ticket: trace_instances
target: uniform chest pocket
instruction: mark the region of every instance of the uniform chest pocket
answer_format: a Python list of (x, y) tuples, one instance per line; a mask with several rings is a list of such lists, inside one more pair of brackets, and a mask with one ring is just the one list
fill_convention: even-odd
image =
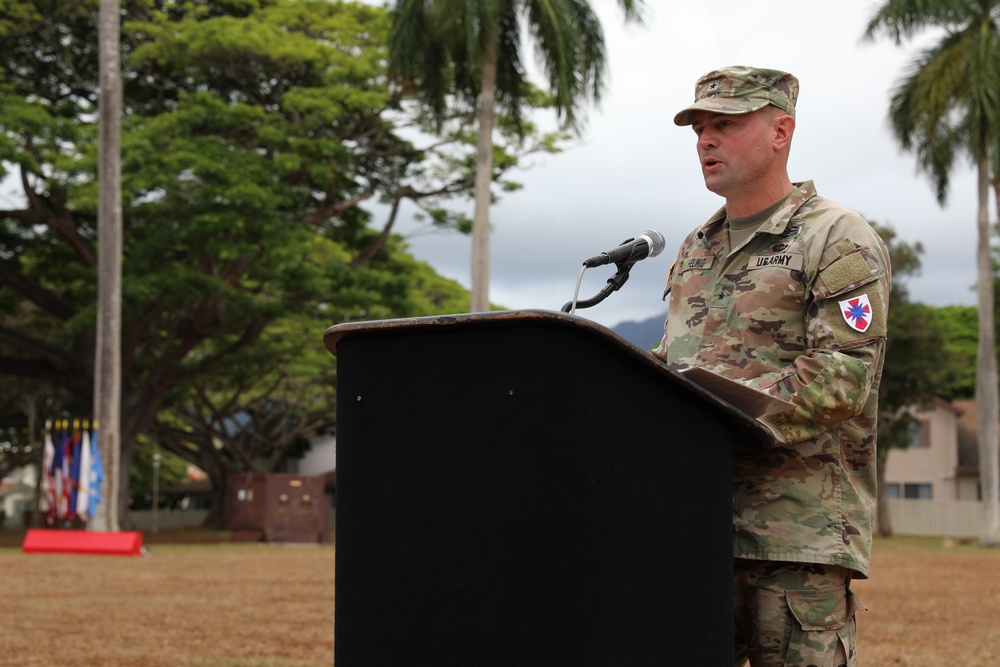
[(712, 254), (690, 255), (680, 258), (672, 265), (664, 298), (668, 294), (675, 296), (680, 295), (687, 304), (704, 301), (706, 292), (710, 292), (715, 281), (713, 269), (717, 262), (717, 258)]

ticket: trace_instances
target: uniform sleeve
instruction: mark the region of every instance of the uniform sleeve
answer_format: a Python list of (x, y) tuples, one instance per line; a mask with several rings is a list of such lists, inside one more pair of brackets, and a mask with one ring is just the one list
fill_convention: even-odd
[(813, 439), (829, 429), (859, 414), (864, 408), (881, 367), (885, 348), (890, 277), (888, 254), (883, 243), (872, 230), (863, 244), (845, 238), (826, 251), (812, 289), (812, 301), (807, 312), (808, 348), (784, 368), (749, 381), (750, 385), (791, 402), (796, 406), (794, 411), (780, 415), (772, 415), (765, 423), (779, 441), (792, 444)]

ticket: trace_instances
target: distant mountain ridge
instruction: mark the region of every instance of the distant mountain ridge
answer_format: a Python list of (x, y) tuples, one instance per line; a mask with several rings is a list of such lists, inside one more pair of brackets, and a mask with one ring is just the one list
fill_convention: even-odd
[(650, 350), (660, 342), (663, 334), (663, 326), (666, 317), (665, 313), (640, 321), (625, 321), (611, 327), (612, 331), (641, 349)]

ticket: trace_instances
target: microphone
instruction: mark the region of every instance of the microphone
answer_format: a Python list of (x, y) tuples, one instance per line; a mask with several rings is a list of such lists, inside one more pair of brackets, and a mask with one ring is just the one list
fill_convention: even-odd
[(653, 230), (646, 230), (637, 238), (628, 239), (615, 249), (594, 256), (584, 261), (584, 266), (592, 268), (612, 263), (630, 266), (639, 261), (648, 257), (654, 257), (661, 253), (665, 247), (665, 240), (662, 234)]

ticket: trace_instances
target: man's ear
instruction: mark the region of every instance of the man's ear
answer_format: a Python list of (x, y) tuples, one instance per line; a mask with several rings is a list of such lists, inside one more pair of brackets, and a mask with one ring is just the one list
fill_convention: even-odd
[(774, 138), (774, 148), (779, 151), (787, 147), (791, 141), (795, 126), (795, 118), (786, 114), (781, 114), (774, 119), (773, 125), (775, 133)]

